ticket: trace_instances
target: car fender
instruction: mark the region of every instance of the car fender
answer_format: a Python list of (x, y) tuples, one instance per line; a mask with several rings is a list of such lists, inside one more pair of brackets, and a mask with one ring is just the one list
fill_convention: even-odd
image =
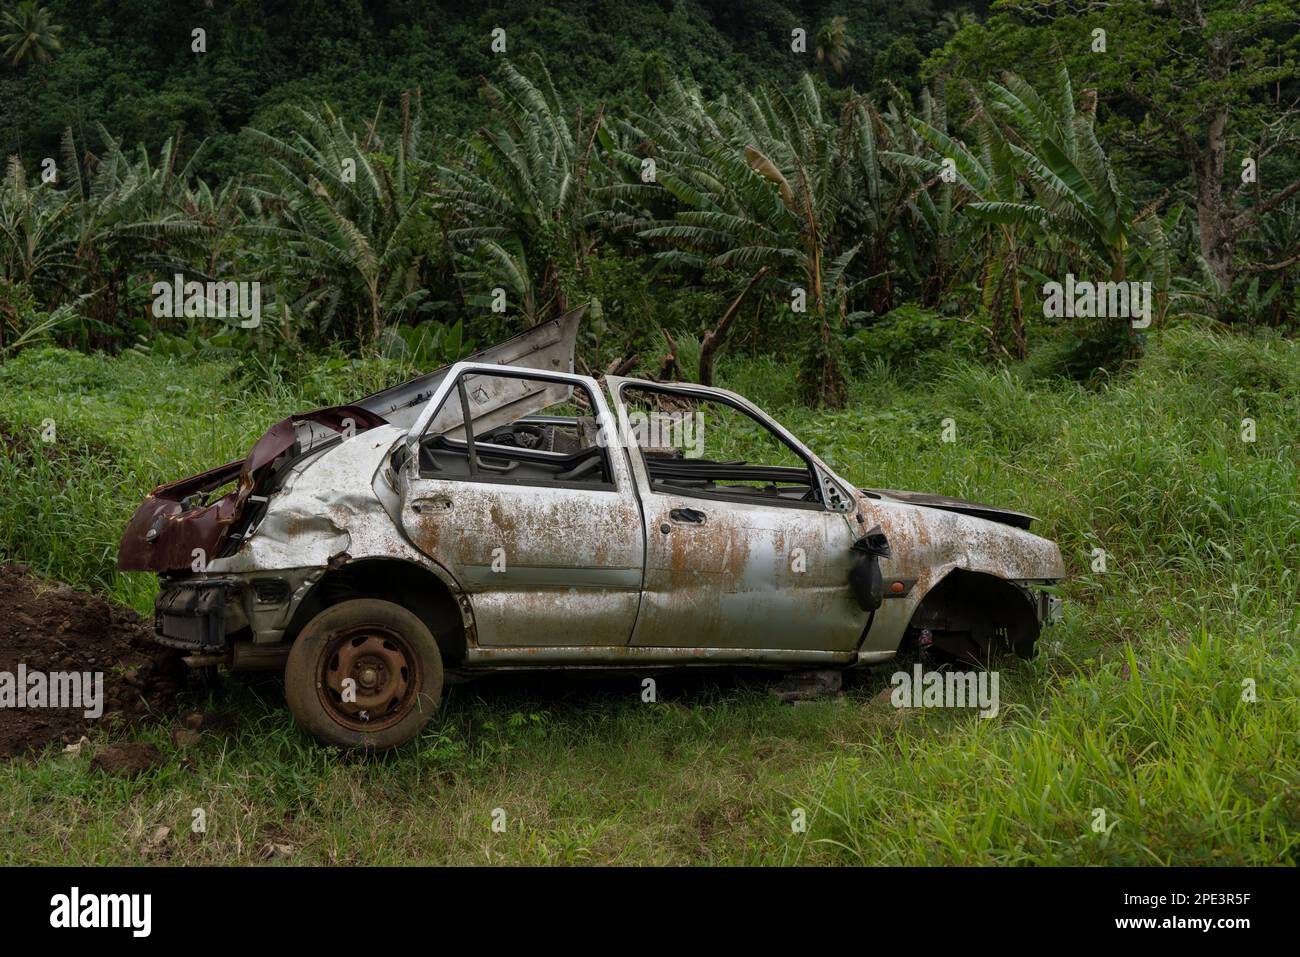
[(1053, 581), (1064, 578), (1064, 567), (1059, 548), (1054, 542), (1018, 528), (974, 516), (897, 501), (887, 501), (863, 496), (858, 503), (866, 528), (878, 524), (890, 543), (891, 556), (881, 560), (885, 597), (875, 615), (861, 650), (865, 657), (884, 658), (896, 651), (916, 610), (929, 592), (956, 569), (990, 575), (1010, 582)]

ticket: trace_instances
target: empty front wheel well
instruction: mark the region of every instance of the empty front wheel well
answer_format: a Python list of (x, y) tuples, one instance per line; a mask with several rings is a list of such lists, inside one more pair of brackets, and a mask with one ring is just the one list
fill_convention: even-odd
[(411, 562), (395, 559), (363, 559), (327, 572), (300, 604), (286, 633), (286, 639), (292, 643), (304, 626), (325, 608), (343, 601), (358, 598), (374, 598), (389, 601), (408, 609), (419, 617), (434, 636), (444, 661), (451, 666), (463, 661), (466, 651), (465, 629), (458, 603), (447, 585), (429, 570)]
[(913, 615), (908, 636), (914, 638), (924, 630), (929, 630), (936, 645), (958, 657), (969, 658), (974, 654), (985, 661), (992, 652), (1008, 647), (1021, 657), (1031, 657), (1041, 626), (1030, 596), (1013, 582), (992, 574), (954, 569), (927, 593)]

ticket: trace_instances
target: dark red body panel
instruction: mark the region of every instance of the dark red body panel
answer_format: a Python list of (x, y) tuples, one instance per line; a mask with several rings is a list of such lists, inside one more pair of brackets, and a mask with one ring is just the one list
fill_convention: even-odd
[[(341, 429), (344, 419), (351, 419), (357, 432), (384, 423), (384, 418), (356, 406), (338, 406), (292, 416), (276, 423), (262, 436), (245, 457), (206, 472), (156, 487), (135, 510), (125, 529), (119, 547), (117, 568), (124, 571), (180, 571), (192, 569), (195, 549), (201, 549), (206, 558), (216, 557), (227, 542), (231, 527), (240, 519), (249, 500), (269, 466), (296, 445), (295, 420), (306, 420)], [(186, 509), (182, 502), (188, 496), (216, 490), (237, 477), (239, 481), (231, 491), (213, 503)]]

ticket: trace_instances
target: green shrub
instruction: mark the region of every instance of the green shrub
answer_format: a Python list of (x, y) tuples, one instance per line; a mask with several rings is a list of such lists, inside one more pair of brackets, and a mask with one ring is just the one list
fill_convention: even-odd
[(849, 369), (860, 372), (873, 358), (881, 358), (897, 369), (913, 368), (926, 363), (941, 354), (945, 358), (972, 358), (980, 354), (983, 348), (982, 334), (978, 327), (916, 304), (908, 303), (894, 309), (866, 327), (858, 330), (847, 339), (846, 347)]

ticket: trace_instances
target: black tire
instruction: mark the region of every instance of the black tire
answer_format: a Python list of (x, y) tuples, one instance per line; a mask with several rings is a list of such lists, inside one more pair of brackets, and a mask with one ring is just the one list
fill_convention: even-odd
[(351, 750), (384, 751), (414, 739), (435, 712), (443, 690), (443, 667), (437, 643), (421, 618), (395, 603), (375, 599), (354, 599), (335, 604), (321, 611), (303, 629), (291, 649), (285, 671), (285, 688), (288, 705), (297, 724), (320, 742)]

